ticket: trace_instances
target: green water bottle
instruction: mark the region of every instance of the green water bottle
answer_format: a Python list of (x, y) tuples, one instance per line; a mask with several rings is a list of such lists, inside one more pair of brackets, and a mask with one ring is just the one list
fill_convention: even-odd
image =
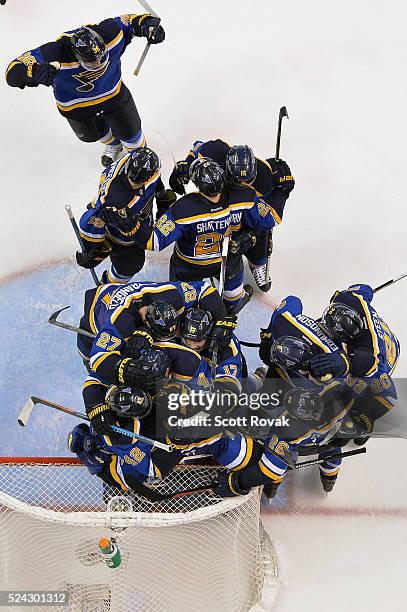
[(106, 563), (109, 568), (116, 568), (120, 566), (121, 562), (121, 555), (120, 551), (115, 542), (113, 538), (110, 540), (107, 538), (101, 538), (99, 541), (99, 547)]

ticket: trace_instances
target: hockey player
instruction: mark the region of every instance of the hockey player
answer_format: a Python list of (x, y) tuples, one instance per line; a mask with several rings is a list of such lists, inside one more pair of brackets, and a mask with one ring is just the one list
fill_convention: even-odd
[[(329, 451), (324, 450), (324, 445), (337, 430), (348, 414), (354, 400), (350, 391), (344, 396), (342, 385), (338, 381), (334, 381), (318, 393), (304, 388), (295, 388), (288, 391), (284, 399), (285, 412), (281, 413), (290, 421), (284, 432), (271, 430), (269, 436), (265, 441), (263, 454), (257, 464), (253, 464), (235, 475), (233, 472), (223, 475), (215, 492), (223, 496), (246, 495), (253, 486), (266, 485), (269, 498), (274, 496), (288, 469), (293, 468), (302, 449), (316, 446), (320, 458), (333, 455), (337, 449), (330, 447)], [(324, 460), (320, 465), (320, 479), (325, 492), (331, 492), (335, 483), (341, 462), (340, 458)]]
[(7, 83), (11, 86), (22, 88), (42, 85), (52, 86), (58, 110), (67, 120), (77, 137), (84, 142), (102, 142), (106, 147), (102, 157), (102, 164), (106, 166), (115, 161), (124, 147), (131, 150), (144, 145), (145, 141), (138, 112), (131, 94), (122, 81), (121, 66), (121, 56), (134, 37), (146, 37), (150, 44), (162, 43), (166, 35), (157, 17), (147, 14), (126, 14), (121, 16), (106, 19), (98, 24), (93, 24), (65, 32), (54, 42), (46, 43), (32, 50), (24, 52), (10, 63), (6, 72)]
[[(177, 331), (179, 324), (178, 318), (185, 310), (199, 305), (209, 311), (216, 323), (212, 332), (212, 338), (218, 342), (228, 343), (236, 325), (234, 318), (227, 317), (225, 307), (216, 289), (207, 282), (196, 281), (189, 283), (180, 282), (174, 283), (153, 282), (133, 283), (119, 287), (111, 284), (87, 290), (85, 294), (84, 313), (79, 327), (95, 334), (99, 333), (105, 325), (114, 327), (114, 333), (124, 338), (130, 337), (138, 330), (132, 342), (139, 345), (139, 350), (148, 349), (152, 341), (160, 339), (163, 335), (167, 340), (175, 336), (175, 331), (169, 329), (174, 325)], [(78, 349), (86, 364), (89, 362), (93, 341), (85, 336), (78, 333)], [(155, 317), (162, 318), (167, 327), (161, 325), (161, 330)], [(155, 304), (160, 304), (159, 308), (149, 308)], [(146, 325), (146, 330), (138, 329)]]
[[(371, 286), (364, 284), (351, 285), (347, 290), (335, 292), (328, 307), (323, 314), (322, 325), (336, 342), (344, 344), (350, 361), (350, 374), (347, 381), (358, 397), (353, 412), (357, 416), (361, 427), (365, 426), (365, 436), (360, 436), (355, 439), (356, 443), (363, 444), (373, 430), (374, 422), (394, 407), (397, 399), (397, 392), (391, 377), (397, 364), (400, 353), (400, 345), (398, 339), (372, 306), (374, 292)], [(321, 376), (332, 373), (335, 368), (331, 354), (317, 356), (313, 363), (317, 375)]]
[(350, 366), (348, 356), (321, 327), (314, 319), (303, 314), (303, 308), (301, 300), (295, 296), (287, 296), (273, 312), (268, 328), (261, 330), (260, 335), (261, 341), (259, 353), (261, 360), (269, 367), (268, 378), (280, 378), (291, 381), (298, 386), (298, 378), (302, 378), (300, 385), (313, 387), (320, 384), (323, 375), (314, 369), (314, 363), (319, 364), (318, 355), (330, 354), (331, 371), (328, 378), (342, 378), (348, 374)]
[[(124, 491), (132, 490), (140, 492), (140, 483), (166, 476), (181, 459), (183, 455), (178, 451), (170, 453), (141, 441), (112, 431), (109, 426), (101, 428), (94, 417), (90, 427), (83, 423), (75, 427), (68, 437), (68, 448), (80, 458), (91, 474), (99, 476), (106, 484)], [(110, 414), (109, 424), (114, 424), (139, 434), (148, 435), (148, 418), (151, 413), (153, 402), (149, 394), (139, 389), (111, 387), (110, 389), (97, 382), (87, 381), (84, 388), (84, 400), (89, 414), (106, 406), (106, 411), (100, 414)]]
[[(234, 188), (241, 188), (250, 185), (256, 192), (273, 210), (273, 214), (278, 224), (282, 221), (285, 204), (295, 184), (290, 168), (285, 161), (271, 158), (266, 161), (255, 157), (251, 148), (246, 145), (239, 145), (231, 146), (221, 139), (204, 142), (196, 141), (185, 160), (176, 163), (170, 178), (170, 185), (175, 192), (181, 194), (185, 193), (184, 185), (189, 182), (189, 168), (195, 159), (204, 157), (213, 159), (225, 170), (227, 184)], [(261, 290), (267, 292), (271, 286), (271, 279), (266, 279), (266, 270), (268, 245), (272, 246), (272, 241), (269, 230), (249, 230), (245, 229), (235, 236), (231, 249), (246, 255), (255, 281)]]
[[(224, 392), (228, 389), (233, 393), (238, 394), (241, 390), (241, 382), (245, 365), (239, 342), (233, 333), (231, 339), (223, 337), (218, 345), (214, 385), (219, 388)], [(185, 312), (181, 325), (180, 336), (182, 343), (189, 348), (199, 353), (212, 367), (213, 349), (213, 327), (214, 325), (211, 313), (202, 309), (193, 308)]]
[(103, 281), (110, 283), (126, 283), (143, 268), (145, 260), (145, 251), (137, 246), (134, 240), (134, 234), (140, 225), (139, 218), (147, 219), (152, 223), (153, 198), (156, 198), (158, 211), (165, 211), (176, 198), (171, 190), (165, 190), (160, 175), (160, 161), (155, 152), (148, 148), (138, 148), (114, 163), (102, 173), (98, 193), (80, 220), (80, 233), (86, 250), (77, 252), (76, 257), (77, 263), (84, 268), (93, 268), (110, 255), (111, 265), (109, 270), (103, 274)]
[[(200, 192), (186, 195), (173, 204), (165, 214), (158, 220), (153, 228), (143, 225), (135, 236), (140, 246), (149, 250), (160, 251), (175, 242), (175, 248), (170, 261), (170, 280), (197, 280), (210, 277), (220, 277), (221, 259), (223, 238), (246, 228), (261, 229), (272, 229), (276, 223), (271, 208), (256, 195), (255, 191), (248, 187), (244, 189), (225, 188), (225, 173), (216, 162), (205, 158), (194, 161), (190, 168), (190, 177)], [(227, 261), (224, 297), (226, 303), (232, 313), (244, 295), (243, 282), (243, 262), (240, 254), (229, 254)]]
[[(229, 470), (238, 471), (243, 469), (253, 460), (258, 461), (260, 454), (255, 455), (253, 441), (239, 434), (231, 436), (222, 433), (196, 442), (178, 439), (169, 429), (164, 441), (174, 449), (171, 453), (135, 439), (129, 442), (129, 438), (111, 431), (107, 434), (97, 433), (92, 423), (90, 427), (84, 423), (75, 427), (68, 437), (68, 448), (78, 456), (87, 467), (91, 474), (97, 475), (107, 484), (124, 492), (131, 490), (143, 494), (139, 484), (164, 478), (183, 457), (199, 450), (200, 454), (211, 455), (216, 458), (217, 462)], [(104, 402), (112, 414), (112, 424), (116, 424), (136, 433), (149, 436), (148, 418), (151, 413), (152, 403), (151, 396), (137, 389), (110, 388), (105, 396), (106, 389), (90, 385), (84, 391), (84, 399), (91, 404)], [(168, 390), (164, 389), (164, 393), (171, 391), (171, 386)]]
[(104, 395), (111, 383), (119, 386), (136, 388), (155, 396), (162, 385), (170, 379), (184, 384), (189, 388), (196, 391), (209, 389), (212, 383), (208, 363), (192, 350), (169, 341), (157, 342), (146, 350), (135, 352), (131, 338), (123, 348), (121, 354), (116, 353), (114, 362), (109, 361), (110, 372), (105, 364), (102, 372), (102, 368), (94, 367), (94, 371), (87, 378), (84, 384), (83, 395), (87, 414), (95, 431), (100, 434), (104, 434), (110, 431), (110, 425), (114, 423), (114, 415), (109, 404), (104, 401)]

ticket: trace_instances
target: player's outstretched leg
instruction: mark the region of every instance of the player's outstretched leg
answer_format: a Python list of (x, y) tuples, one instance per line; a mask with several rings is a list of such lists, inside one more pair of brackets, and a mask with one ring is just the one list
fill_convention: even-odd
[(120, 102), (104, 113), (110, 127), (112, 134), (114, 134), (116, 139), (116, 143), (120, 142), (127, 152), (146, 145), (146, 140), (142, 131), (141, 120), (136, 106), (130, 91), (123, 85), (121, 98)]

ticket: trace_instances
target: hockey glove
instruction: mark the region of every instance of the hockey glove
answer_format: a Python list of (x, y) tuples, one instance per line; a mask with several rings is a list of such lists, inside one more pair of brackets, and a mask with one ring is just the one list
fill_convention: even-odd
[(229, 245), (229, 252), (233, 254), (239, 254), (243, 255), (252, 247), (256, 244), (256, 237), (255, 233), (251, 230), (244, 230), (237, 233), (233, 233)]
[(86, 252), (78, 251), (76, 253), (76, 260), (78, 265), (86, 269), (90, 269), (95, 267), (101, 263), (109, 254), (109, 250), (91, 250)]
[(260, 340), (259, 356), (262, 362), (269, 366), (272, 364), (270, 359), (271, 353), (271, 349), (273, 342), (272, 333), (267, 329), (261, 328), (260, 333)]
[(107, 434), (111, 432), (110, 426), (115, 424), (115, 416), (110, 407), (105, 403), (101, 403), (91, 407), (87, 407), (86, 411), (89, 418), (92, 426), (95, 432), (102, 435)]
[(242, 489), (239, 483), (239, 474), (236, 472), (222, 472), (219, 477), (217, 483), (213, 489), (214, 493), (220, 497), (232, 497), (236, 496), (247, 495), (249, 492), (249, 490)]
[(230, 315), (216, 321), (214, 326), (212, 332), (208, 347), (209, 352), (212, 354), (216, 345), (218, 348), (218, 352), (221, 353), (227, 349), (232, 339), (232, 336), (237, 326), (237, 316), (232, 316)]
[(176, 194), (171, 189), (167, 189), (161, 191), (155, 195), (156, 199), (157, 208), (156, 219), (157, 220), (164, 214), (177, 199)]
[(124, 357), (133, 359), (137, 359), (145, 352), (149, 351), (152, 347), (153, 343), (153, 339), (149, 331), (145, 326), (141, 328), (136, 330), (133, 334), (128, 340), (124, 349)]
[(172, 190), (176, 193), (180, 195), (185, 195), (185, 190), (184, 185), (188, 184), (190, 178), (189, 175), (189, 163), (186, 161), (180, 161), (176, 163), (176, 164), (170, 176), (169, 180), (169, 184)]
[(276, 187), (278, 187), (290, 192), (294, 189), (295, 182), (290, 169), (287, 163), (280, 159), (270, 158), (272, 159), (267, 159), (267, 161), (271, 167), (272, 172), (276, 183)]
[(147, 38), (149, 44), (157, 44), (162, 43), (165, 39), (165, 32), (163, 28), (160, 24), (160, 18), (149, 14), (145, 14), (140, 16), (139, 15), (138, 23), (135, 29), (136, 36), (140, 32), (143, 37)]
[(115, 228), (125, 235), (131, 237), (137, 232), (140, 227), (140, 222), (138, 216), (126, 207), (122, 209), (118, 210), (112, 207), (103, 208), (101, 216), (107, 225)]
[(27, 69), (27, 86), (36, 87), (39, 85), (51, 86), (53, 84), (57, 70), (54, 66), (48, 63), (35, 63), (28, 66)]
[(116, 380), (119, 385), (127, 385), (131, 387), (136, 387), (153, 395), (156, 393), (156, 389), (159, 383), (163, 381), (163, 377), (161, 374), (143, 369), (142, 364), (135, 360), (130, 358), (124, 358), (117, 363), (116, 370)]
[(348, 358), (342, 351), (336, 351), (332, 353), (320, 353), (312, 357), (310, 361), (310, 373), (315, 377), (320, 378), (326, 375), (331, 374), (333, 378), (338, 378), (346, 375), (349, 371), (350, 363)]
[(236, 407), (238, 403), (238, 398), (241, 391), (241, 386), (239, 381), (230, 377), (226, 377), (224, 378), (220, 377), (214, 379), (213, 386), (213, 392), (215, 395), (215, 400), (212, 408), (211, 409), (211, 414), (224, 416), (232, 412)]

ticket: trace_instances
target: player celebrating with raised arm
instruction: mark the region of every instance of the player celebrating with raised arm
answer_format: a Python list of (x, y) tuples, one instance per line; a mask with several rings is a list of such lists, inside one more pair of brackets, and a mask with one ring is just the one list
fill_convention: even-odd
[[(280, 159), (271, 158), (266, 161), (256, 157), (251, 148), (246, 145), (239, 145), (231, 146), (221, 139), (204, 142), (200, 141), (195, 142), (185, 160), (176, 163), (170, 178), (170, 184), (173, 190), (180, 195), (184, 193), (184, 185), (189, 182), (189, 168), (195, 159), (204, 157), (212, 159), (218, 163), (225, 171), (227, 184), (234, 188), (243, 188), (251, 186), (256, 192), (273, 210), (274, 217), (279, 224), (282, 220), (285, 205), (290, 193), (294, 189), (295, 183), (288, 164)], [(269, 230), (260, 230), (246, 229), (235, 235), (230, 249), (246, 255), (252, 273), (257, 285), (262, 291), (267, 292), (271, 287), (271, 279), (266, 277), (267, 258), (269, 241)]]
[(11, 86), (22, 88), (42, 85), (52, 86), (58, 110), (65, 117), (78, 138), (84, 142), (100, 142), (106, 146), (101, 161), (105, 167), (117, 159), (124, 147), (129, 150), (142, 146), (145, 142), (139, 114), (131, 94), (122, 81), (121, 66), (121, 56), (134, 37), (146, 37), (150, 45), (164, 42), (165, 33), (157, 17), (147, 14), (127, 14), (106, 19), (98, 24), (93, 24), (65, 32), (54, 42), (46, 43), (19, 56), (10, 63), (6, 72), (7, 83)]
[(126, 283), (139, 271), (143, 268), (145, 260), (145, 251), (134, 242), (134, 235), (140, 226), (139, 219), (148, 219), (152, 224), (152, 213), (154, 196), (157, 203), (158, 211), (167, 209), (170, 204), (176, 200), (175, 194), (170, 190), (165, 190), (160, 175), (160, 162), (156, 153), (144, 146), (133, 151), (114, 163), (103, 172), (100, 180), (98, 194), (88, 206), (79, 223), (82, 240), (85, 248), (84, 252), (78, 251), (76, 255), (77, 263), (84, 268), (93, 268), (110, 255), (111, 265), (109, 271), (104, 272), (102, 280), (109, 283)]

